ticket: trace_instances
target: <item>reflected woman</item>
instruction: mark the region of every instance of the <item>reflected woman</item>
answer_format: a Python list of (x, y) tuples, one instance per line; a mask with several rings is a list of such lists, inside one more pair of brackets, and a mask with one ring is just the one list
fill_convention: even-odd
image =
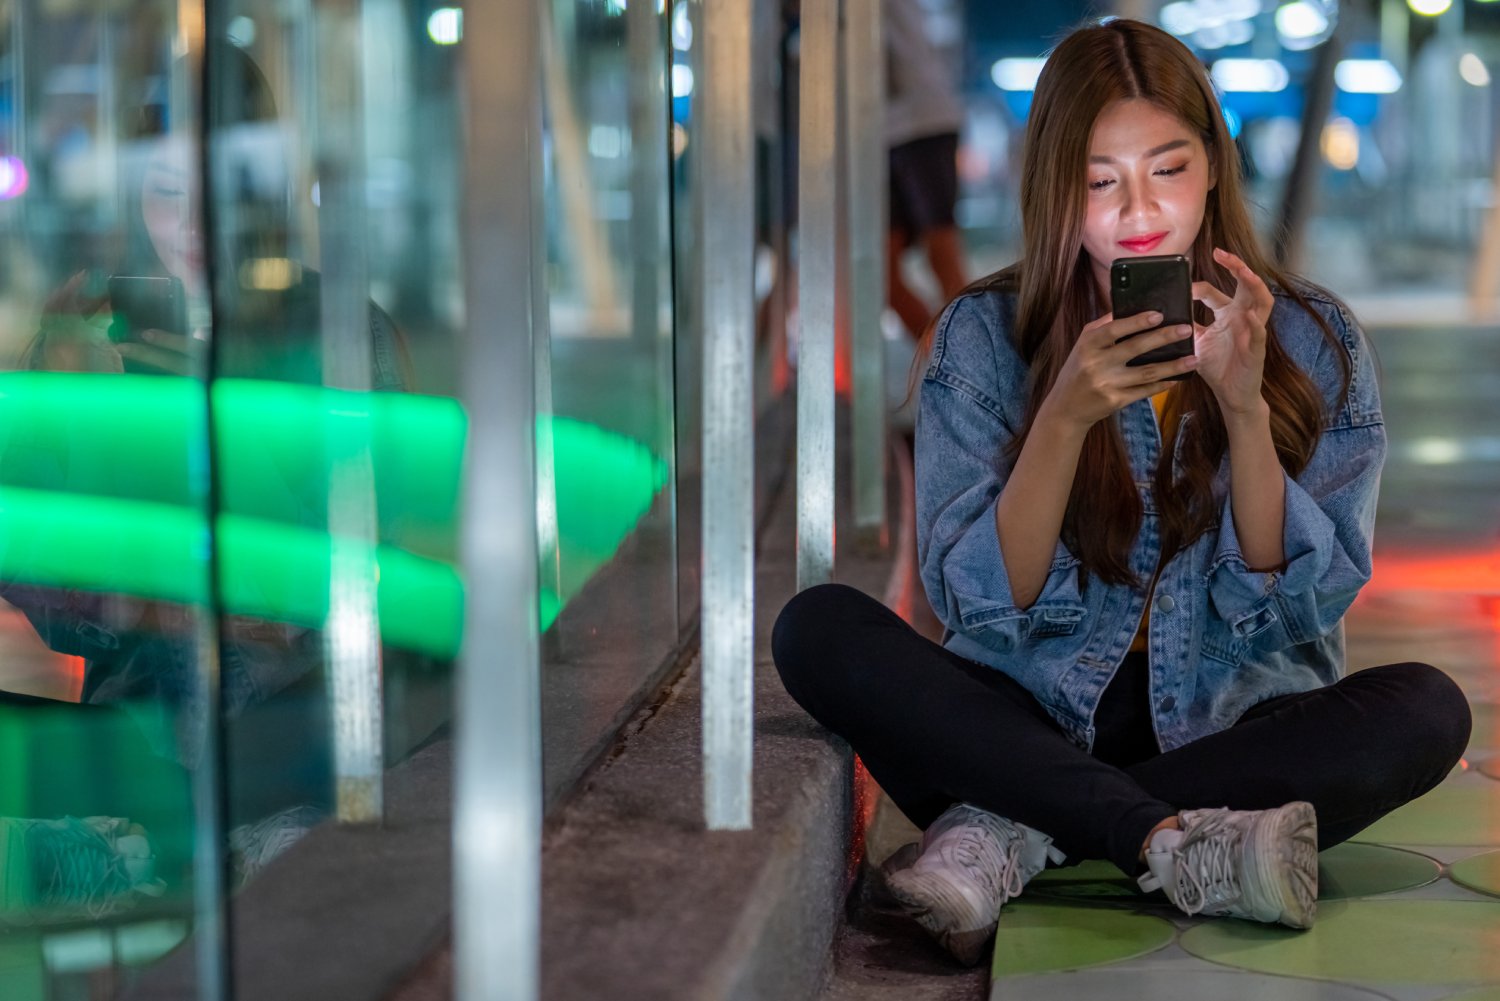
[[(26, 367), (37, 370), (208, 377), (207, 247), (197, 207), (195, 148), (183, 129), (169, 128), (168, 101), (156, 94), (133, 113), (138, 169), (119, 263), (107, 278), (86, 272), (74, 276), (47, 302), (40, 331), (26, 353)], [(219, 229), (230, 234), (220, 245), (217, 266), (227, 272), (213, 313), (213, 377), (272, 380), (312, 386), (325, 385), (322, 305), (318, 275), (293, 259), (284, 136), (267, 81), (241, 48), (221, 42), (210, 47), (226, 95), (212, 118)], [(323, 669), (324, 635), (318, 630), (266, 619), (225, 615), (219, 619), (219, 662), (229, 770), (231, 846), (241, 877), (249, 878), (332, 809), (331, 721)], [(203, 610), (143, 598), (10, 582), (0, 584), (0, 595), (23, 611), (49, 648), (85, 660), (82, 705), (51, 703), (46, 710), (114, 714), (120, 706), (137, 719), (155, 751), (188, 767), (201, 765), (205, 716), (198, 626)], [(40, 914), (66, 906), (74, 894), (92, 892), (89, 873), (113, 873), (105, 896), (123, 907), (135, 893), (160, 891), (162, 874), (179, 889), (186, 874), (189, 816), (148, 816), (128, 803), (64, 802), (55, 813), (121, 813), (66, 832), (91, 864), (76, 866), (80, 885), (56, 886), (27, 905)], [(356, 347), (369, 356), (368, 387), (379, 392), (409, 389), (411, 368), (397, 327), (379, 307), (368, 303), (369, 333)], [(305, 498), (295, 524), (326, 532), (327, 513), (317, 490), (287, 489), (286, 495)], [(20, 821), (38, 844), (56, 839), (59, 821)], [(150, 828), (157, 866), (141, 840), (147, 833), (123, 818), (127, 812)], [(124, 777), (92, 784), (107, 790), (130, 786)], [(135, 877), (119, 879), (127, 851)], [(37, 700), (7, 696), (11, 706), (35, 705)]]

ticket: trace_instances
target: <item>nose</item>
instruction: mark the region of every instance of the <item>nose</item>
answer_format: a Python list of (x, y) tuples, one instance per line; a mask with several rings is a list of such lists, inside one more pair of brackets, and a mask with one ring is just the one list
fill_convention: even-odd
[(1121, 219), (1146, 219), (1154, 216), (1157, 210), (1157, 203), (1149, 193), (1148, 185), (1133, 181), (1122, 185), (1124, 197), (1120, 212)]

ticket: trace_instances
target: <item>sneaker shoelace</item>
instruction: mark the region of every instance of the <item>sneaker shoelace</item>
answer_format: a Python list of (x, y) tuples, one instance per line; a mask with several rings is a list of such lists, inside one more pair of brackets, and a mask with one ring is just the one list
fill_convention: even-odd
[(322, 819), (322, 815), (311, 807), (299, 806), (284, 810), (253, 824), (243, 825), (230, 833), (230, 848), (236, 854), (241, 883), (247, 882), (309, 832), (311, 828)]
[(66, 818), (61, 821), (37, 821), (25, 832), (34, 870), (38, 875), (38, 907), (81, 907), (93, 919), (111, 914), (131, 888), (131, 879), (125, 868), (125, 860), (116, 851), (112, 840), (96, 828), (74, 818)]
[(1021, 838), (1010, 836), (998, 829), (992, 830), (987, 826), (982, 829), (1000, 845), (999, 866), (992, 865), (983, 835), (967, 831), (961, 834), (953, 848), (953, 857), (979, 876), (988, 891), (1000, 893), (1003, 902), (1021, 894), (1025, 880), (1024, 868), (1021, 862), (1023, 843)]
[(1177, 886), (1177, 905), (1188, 915), (1199, 913), (1212, 904), (1228, 903), (1240, 894), (1237, 866), (1242, 830), (1230, 821), (1227, 811), (1218, 811), (1202, 817), (1173, 852), (1176, 858)]

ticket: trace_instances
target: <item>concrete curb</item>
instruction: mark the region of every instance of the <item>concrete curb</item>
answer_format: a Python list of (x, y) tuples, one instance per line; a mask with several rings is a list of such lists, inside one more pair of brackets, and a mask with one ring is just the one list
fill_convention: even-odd
[[(754, 829), (746, 832), (708, 832), (703, 828), (699, 673), (691, 667), (661, 701), (642, 712), (608, 762), (595, 772), (550, 826), (544, 845), (542, 996), (549, 999), (724, 999), (778, 1001), (817, 997), (830, 975), (833, 942), (862, 852), (862, 835), (873, 807), (866, 783), (856, 781), (855, 760), (848, 746), (819, 727), (785, 694), (769, 656), (770, 626), (794, 589), (795, 505), (789, 489), (779, 497), (761, 538), (756, 597), (757, 640)], [(889, 599), (900, 596), (891, 586), (892, 553), (862, 557), (852, 545), (838, 553), (838, 580)], [(890, 486), (891, 512), (902, 512), (901, 480), (893, 467)]]

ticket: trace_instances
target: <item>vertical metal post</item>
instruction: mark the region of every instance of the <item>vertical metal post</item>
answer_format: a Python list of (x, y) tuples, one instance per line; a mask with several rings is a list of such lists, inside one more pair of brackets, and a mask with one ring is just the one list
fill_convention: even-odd
[(326, 427), (330, 552), (329, 611), (323, 637), (334, 733), (337, 819), (347, 823), (378, 823), (383, 813), (383, 733), (382, 672), (376, 588), (378, 572), (374, 556), (378, 534), (369, 429), (368, 395), (372, 384), (367, 259), (365, 249), (365, 140), (361, 56), (361, 6), (357, 0), (317, 0), (314, 9), (318, 45), (319, 141), (317, 157), (320, 192), (319, 224), (322, 268), (320, 315), (324, 385), (349, 392), (341, 416)]
[[(533, 397), (537, 431), (534, 458), (538, 551), (539, 589), (547, 589), (560, 604), (563, 596), (556, 485), (553, 390), (548, 277), (543, 263), (547, 258), (545, 226), (539, 222), (531, 230), (533, 266), (530, 271), (534, 309), (530, 318), (534, 365)], [(541, 36), (544, 53), (555, 53), (558, 48), (555, 37), (559, 27), (549, 14), (550, 4), (542, 3), (537, 29)], [(564, 657), (561, 629), (553, 628), (540, 638), (539, 657), (549, 663)], [(545, 205), (545, 183), (541, 170), (531, 174), (533, 205)]]
[(753, 133), (751, 71), (752, 41), (751, 0), (716, 0), (702, 9), (704, 72), (698, 82), (703, 201), (701, 243), (704, 272), (703, 533), (702, 650), (705, 807), (709, 829), (748, 829), (751, 825), (751, 777), (753, 754), (754, 421), (753, 416)]
[(169, 73), (170, 129), (177, 134), (193, 128), (194, 167), (189, 189), (190, 213), (196, 216), (205, 241), (204, 291), (189, 292), (189, 314), (205, 314), (209, 336), (206, 364), (194, 375), (203, 380), (204, 456), (208, 472), (205, 494), (194, 499), (202, 505), (208, 524), (205, 567), (208, 601), (195, 617), (194, 633), (198, 667), (194, 680), (198, 690), (188, 704), (197, 704), (203, 720), (192, 768), (194, 936), (197, 996), (205, 1001), (227, 1001), (234, 996), (232, 980), (234, 939), (229, 933), (226, 829), (228, 813), (220, 653), (223, 641), (218, 614), (220, 602), (217, 518), (220, 509), (218, 468), (223, 457), (216, 453), (212, 392), (218, 357), (217, 305), (226, 290), (226, 262), (217, 251), (224, 243), (216, 238), (223, 228), (218, 208), (223, 199), (215, 197), (210, 108), (224, 91), (224, 68), (209, 56), (205, 40), (217, 36), (223, 13), (223, 0), (179, 0), (173, 51), (183, 55), (189, 74)]
[(533, 1001), (539, 994), (541, 798), (542, 794), (538, 640), (538, 554), (536, 506), (533, 324), (546, 308), (535, 293), (535, 230), (542, 225), (536, 193), (541, 164), (538, 10), (530, 0), (495, 0), (467, 8), (462, 73), (466, 137), (463, 182), (466, 319), (461, 340), (464, 403), (469, 417), (460, 550), (467, 588), (464, 639), (459, 665), (456, 716), (454, 910), (455, 997), (468, 1001)]
[(1333, 104), (1335, 87), (1334, 72), (1347, 31), (1344, 19), (1339, 18), (1329, 38), (1316, 50), (1310, 75), (1304, 86), (1304, 98), (1299, 139), (1280, 204), (1273, 250), (1277, 266), (1287, 270), (1296, 270), (1306, 223), (1311, 216), (1323, 170), (1320, 151), (1322, 133)]
[(665, 91), (664, 18), (654, 3), (635, 3), (626, 8), (628, 76), (630, 190), (631, 194), (630, 237), (632, 279), (631, 334), (642, 349), (655, 353), (661, 342), (662, 199), (665, 193), (660, 158), (667, 151)]
[(801, 590), (830, 580), (834, 553), (834, 351), (836, 312), (837, 199), (841, 188), (837, 180), (839, 0), (803, 0), (801, 22), (799, 148), (799, 266), (800, 338), (798, 349), (797, 454), (797, 588)]
[(861, 546), (883, 547), (886, 543), (886, 448), (885, 361), (881, 319), (885, 301), (886, 182), (887, 164), (884, 115), (885, 79), (882, 3), (878, 0), (849, 0), (845, 32), (845, 89), (848, 111), (848, 212), (851, 254), (850, 316), (853, 362), (852, 411), (852, 463), (854, 528)]

